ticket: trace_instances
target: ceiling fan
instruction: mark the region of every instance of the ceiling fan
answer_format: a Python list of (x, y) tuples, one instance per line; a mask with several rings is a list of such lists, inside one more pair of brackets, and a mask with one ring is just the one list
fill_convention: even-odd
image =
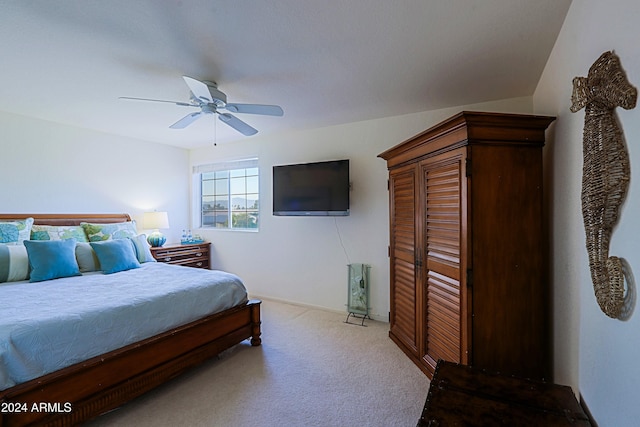
[[(280, 106), (274, 105), (250, 104), (227, 103), (227, 99), (226, 94), (218, 90), (216, 83), (207, 81), (200, 81), (184, 75), (183, 78), (190, 90), (190, 102), (181, 102), (142, 98), (122, 97), (119, 99), (172, 103), (176, 105), (183, 106), (200, 108), (200, 110), (189, 114), (170, 126), (173, 129), (183, 129), (202, 116), (208, 114), (217, 114), (219, 119), (224, 123), (246, 136), (250, 136), (255, 134), (259, 131), (230, 113), (230, 112), (237, 113), (252, 114), (274, 116), (283, 116), (284, 112)], [(220, 110), (225, 110), (228, 112), (220, 112)]]

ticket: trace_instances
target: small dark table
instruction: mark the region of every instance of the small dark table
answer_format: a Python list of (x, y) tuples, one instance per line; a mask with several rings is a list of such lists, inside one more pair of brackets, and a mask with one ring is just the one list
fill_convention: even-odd
[(440, 360), (437, 365), (430, 387), (422, 415), (417, 425), (418, 427), (475, 426), (487, 427), (494, 426), (591, 426), (589, 419), (577, 400), (570, 387), (487, 372), (479, 369)]

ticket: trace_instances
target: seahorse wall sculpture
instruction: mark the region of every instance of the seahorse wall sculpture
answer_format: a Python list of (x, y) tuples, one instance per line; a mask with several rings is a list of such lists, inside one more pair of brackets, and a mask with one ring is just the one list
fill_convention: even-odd
[(622, 132), (614, 112), (615, 106), (630, 110), (636, 106), (637, 90), (628, 81), (621, 67), (619, 59), (613, 52), (605, 52), (590, 68), (587, 77), (574, 77), (573, 83), (572, 105), (570, 109), (574, 113), (585, 107), (585, 119), (583, 137), (583, 153), (584, 157), (582, 185), (582, 210), (586, 235), (586, 243), (592, 280), (597, 301), (603, 312), (610, 317), (618, 318), (622, 311), (624, 300), (624, 278), (622, 262), (617, 256), (609, 256), (609, 247), (612, 231), (616, 223), (629, 186), (630, 164)]

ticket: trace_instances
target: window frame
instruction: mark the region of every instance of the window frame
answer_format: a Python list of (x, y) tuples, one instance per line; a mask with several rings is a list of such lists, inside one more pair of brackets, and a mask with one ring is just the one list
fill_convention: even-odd
[[(260, 227), (261, 208), (260, 203), (261, 194), (260, 179), (260, 169), (257, 158), (251, 158), (242, 160), (226, 161), (201, 165), (193, 167), (193, 213), (193, 220), (201, 229), (231, 231), (258, 232)], [(245, 214), (244, 225), (248, 224), (252, 213), (255, 213), (255, 227), (250, 227), (234, 225), (239, 217)], [(243, 198), (248, 201), (254, 200), (254, 206), (232, 204), (234, 198)], [(226, 216), (226, 226), (216, 226), (216, 218), (217, 214)], [(205, 211), (214, 215), (214, 222), (210, 224), (205, 223)], [(210, 206), (214, 209), (205, 209), (205, 198), (209, 199)], [(223, 202), (219, 206), (227, 209), (215, 209), (217, 201)], [(213, 194), (206, 194), (205, 185), (211, 190)], [(241, 184), (245, 189), (238, 190), (236, 185)], [(251, 185), (250, 181), (257, 181)], [(255, 195), (255, 199), (248, 198)]]

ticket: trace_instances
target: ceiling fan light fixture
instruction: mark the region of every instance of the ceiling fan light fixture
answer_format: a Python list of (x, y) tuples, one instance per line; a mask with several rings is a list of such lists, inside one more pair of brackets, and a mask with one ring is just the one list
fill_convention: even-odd
[(224, 108), (226, 104), (227, 100), (226, 94), (222, 92), (217, 89), (217, 85), (215, 82), (207, 81), (202, 82), (207, 86), (209, 92), (212, 98), (210, 102), (215, 104), (219, 108)]
[(217, 109), (215, 105), (211, 104), (204, 104), (206, 105), (202, 105), (201, 108), (202, 113), (207, 114), (212, 114), (217, 112)]

